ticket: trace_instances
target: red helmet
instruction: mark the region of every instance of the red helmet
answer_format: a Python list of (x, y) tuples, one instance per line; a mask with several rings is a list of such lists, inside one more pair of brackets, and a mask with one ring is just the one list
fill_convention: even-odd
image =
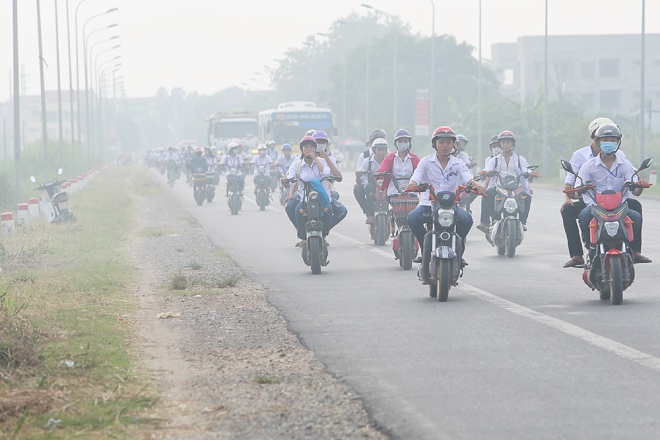
[(432, 148), (435, 148), (435, 144), (436, 140), (442, 138), (446, 138), (450, 139), (454, 141), (456, 140), (456, 135), (452, 128), (445, 126), (440, 126), (434, 130), (432, 138)]
[(504, 139), (509, 139), (513, 141), (513, 142), (515, 146), (516, 139), (514, 134), (510, 131), (502, 131), (498, 136), (498, 141), (500, 141)]
[(196, 153), (199, 152), (201, 153), (202, 152), (202, 148), (200, 147), (196, 147), (195, 150)]
[(313, 147), (316, 148), (316, 141), (314, 137), (310, 136), (305, 136), (300, 140), (299, 144), (301, 151), (305, 144), (308, 144)]

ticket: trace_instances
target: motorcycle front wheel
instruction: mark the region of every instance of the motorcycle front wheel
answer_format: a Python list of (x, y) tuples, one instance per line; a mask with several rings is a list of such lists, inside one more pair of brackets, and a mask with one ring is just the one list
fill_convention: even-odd
[(518, 231), (517, 229), (517, 225), (515, 221), (509, 221), (505, 224), (507, 225), (506, 230), (506, 255), (508, 258), (512, 258), (515, 256), (517, 240), (517, 235)]
[(618, 305), (622, 304), (623, 296), (622, 266), (620, 258), (612, 258), (609, 262), (609, 283), (611, 298), (611, 303), (614, 305)]
[(202, 205), (205, 198), (204, 189), (200, 187), (198, 187), (195, 191), (195, 199), (198, 205), (200, 206)]
[(321, 274), (322, 258), (322, 246), (321, 237), (313, 236), (308, 238), (307, 242), (311, 269), (313, 274)]
[(260, 189), (257, 195), (257, 202), (261, 211), (264, 211), (266, 206), (267, 196), (265, 191)]
[(450, 288), (451, 268), (450, 261), (446, 259), (441, 260), (437, 261), (436, 268), (436, 280), (432, 285), (436, 290), (436, 295), (439, 302), (445, 302), (447, 301)]
[(399, 250), (401, 257), (401, 264), (404, 270), (409, 270), (412, 268), (414, 249), (414, 240), (413, 235), (411, 231), (402, 231), (399, 235)]
[(232, 215), (237, 215), (240, 207), (240, 202), (239, 198), (240, 196), (236, 193), (232, 193), (230, 197), (230, 201), (229, 203), (231, 214)]
[(388, 220), (386, 216), (381, 214), (381, 215), (376, 216), (375, 222), (376, 221), (375, 227), (376, 229), (376, 245), (380, 246), (384, 246), (388, 236), (389, 236), (388, 224)]

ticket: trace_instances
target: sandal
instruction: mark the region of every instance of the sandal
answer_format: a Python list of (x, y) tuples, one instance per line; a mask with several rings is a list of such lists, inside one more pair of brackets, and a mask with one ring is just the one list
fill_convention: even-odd
[(650, 263), (653, 261), (640, 253), (636, 253), (634, 256), (634, 262), (635, 264), (644, 263)]
[(563, 268), (579, 267), (583, 266), (585, 262), (583, 257), (581, 256), (574, 256), (564, 264)]

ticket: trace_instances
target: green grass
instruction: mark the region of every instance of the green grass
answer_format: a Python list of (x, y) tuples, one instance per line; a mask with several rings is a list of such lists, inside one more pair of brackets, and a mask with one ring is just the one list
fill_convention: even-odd
[[(137, 300), (127, 288), (136, 278), (135, 270), (129, 263), (126, 247), (135, 226), (135, 212), (140, 197), (150, 197), (160, 192), (160, 185), (145, 175), (142, 167), (111, 167), (95, 177), (85, 190), (72, 195), (70, 204), (78, 219), (75, 224), (49, 225), (42, 221), (30, 226), (30, 234), (18, 232), (2, 240), (5, 248), (0, 257), (6, 282), (0, 293), (0, 318), (6, 321), (3, 330), (13, 324), (14, 335), (33, 342), (37, 362), (29, 363), (30, 353), (23, 353), (23, 359), (7, 359), (0, 363), (0, 371), (13, 380), (0, 382), (0, 438), (15, 433), (17, 438), (132, 438), (138, 433), (152, 428), (154, 421), (142, 418), (143, 409), (154, 405), (155, 394), (137, 363), (131, 321), (137, 307)], [(147, 228), (140, 232), (152, 237), (169, 233), (158, 228)], [(49, 429), (43, 428), (50, 418), (61, 419), (60, 423)], [(129, 195), (133, 190), (138, 194), (137, 199)], [(65, 366), (64, 361), (73, 362), (73, 367)], [(15, 405), (21, 399), (26, 400), (24, 405)], [(0, 347), (4, 338), (0, 329)]]

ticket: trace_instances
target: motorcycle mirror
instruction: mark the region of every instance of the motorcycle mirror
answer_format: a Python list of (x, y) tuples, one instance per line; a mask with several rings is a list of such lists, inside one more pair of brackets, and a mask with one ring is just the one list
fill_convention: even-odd
[(30, 176), (30, 180), (32, 183), (36, 183), (36, 178), (34, 176)]
[(640, 171), (649, 168), (652, 162), (652, 158), (648, 158), (644, 160), (638, 169), (638, 171)]
[(63, 174), (63, 169), (61, 168), (59, 168), (57, 172), (57, 174), (58, 176)]
[(567, 172), (571, 174), (576, 174), (573, 170), (572, 165), (568, 162), (562, 159), (561, 162), (562, 168)]

